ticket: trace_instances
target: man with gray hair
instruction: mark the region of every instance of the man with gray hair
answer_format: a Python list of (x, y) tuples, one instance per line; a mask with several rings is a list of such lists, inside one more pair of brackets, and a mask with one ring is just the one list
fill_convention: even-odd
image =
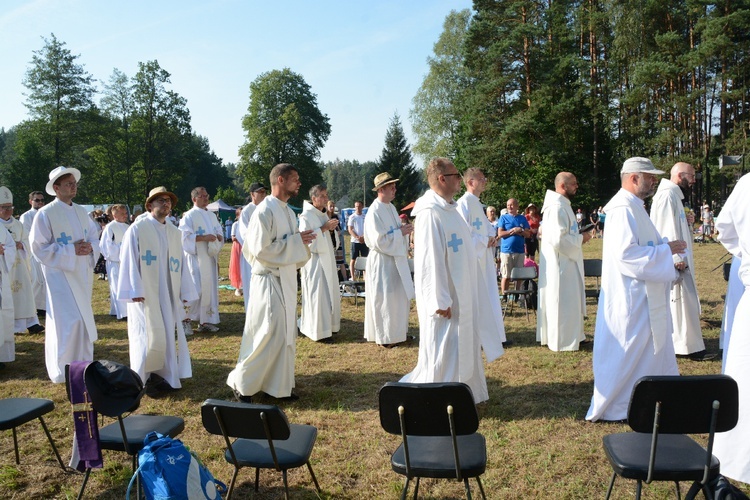
[(621, 170), (621, 188), (605, 207), (608, 230), (604, 237), (602, 257), (602, 284), (595, 326), (593, 360), (594, 392), (586, 419), (592, 421), (620, 421), (627, 417), (628, 405), (633, 386), (638, 379), (647, 375), (679, 375), (671, 335), (672, 327), (669, 310), (669, 288), (677, 276), (672, 255), (685, 252), (686, 244), (683, 240), (667, 241), (658, 233), (644, 207), (644, 201), (655, 193), (658, 178), (663, 172), (655, 168), (648, 158), (634, 157), (625, 161)]
[(312, 187), (309, 192), (310, 200), (303, 201), (303, 211), (299, 218), (300, 231), (312, 230), (315, 238), (309, 247), (312, 256), (300, 270), (301, 296), (301, 315), (299, 321), (299, 329), (302, 334), (315, 341), (331, 342), (332, 334), (340, 331), (341, 303), (334, 251), (329, 231), (338, 227), (338, 220), (328, 218), (326, 210), (329, 199), (326, 186), (318, 184)]
[(672, 167), (669, 179), (662, 179), (652, 202), (650, 216), (660, 235), (670, 240), (684, 240), (687, 246), (685, 252), (673, 255), (674, 266), (679, 272), (680, 278), (673, 283), (670, 293), (670, 305), (673, 329), (672, 340), (676, 355), (685, 356), (696, 361), (710, 360), (716, 356), (706, 353), (700, 325), (700, 304), (695, 279), (695, 270), (693, 261), (692, 234), (693, 214), (687, 214), (682, 201), (695, 181), (695, 170), (689, 163), (679, 162)]

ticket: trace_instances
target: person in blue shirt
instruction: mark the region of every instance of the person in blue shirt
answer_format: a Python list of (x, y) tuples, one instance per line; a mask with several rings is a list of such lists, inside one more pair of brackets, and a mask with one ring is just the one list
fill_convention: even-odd
[(519, 204), (516, 199), (512, 198), (508, 200), (506, 205), (507, 213), (501, 216), (498, 226), (498, 235), (501, 239), (501, 290), (503, 294), (507, 291), (511, 270), (517, 267), (523, 267), (524, 263), (524, 250), (525, 239), (531, 236), (530, 226), (525, 216), (518, 213)]

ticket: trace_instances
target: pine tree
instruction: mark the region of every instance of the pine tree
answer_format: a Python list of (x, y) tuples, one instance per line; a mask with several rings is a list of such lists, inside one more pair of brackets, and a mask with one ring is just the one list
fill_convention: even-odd
[(391, 121), (385, 137), (385, 145), (378, 161), (379, 169), (378, 173), (387, 172), (394, 178), (399, 178), (396, 196), (393, 202), (398, 209), (417, 199), (424, 189), (424, 183), (422, 179), (421, 172), (417, 171), (413, 163), (413, 158), (405, 137), (399, 115), (395, 113)]

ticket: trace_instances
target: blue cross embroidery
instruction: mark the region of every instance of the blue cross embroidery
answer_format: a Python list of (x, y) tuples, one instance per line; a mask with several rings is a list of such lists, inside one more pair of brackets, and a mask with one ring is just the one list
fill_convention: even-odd
[(647, 243), (647, 247), (648, 246), (654, 247), (655, 246), (653, 241), (648, 241)]
[(198, 231), (197, 229), (196, 234), (201, 236), (205, 234), (205, 230), (201, 227), (203, 226), (199, 226)]
[(63, 245), (67, 245), (72, 239), (72, 237), (65, 234), (67, 233), (63, 232), (62, 232), (60, 237), (56, 240), (57, 242), (62, 244)]
[(146, 254), (141, 257), (141, 259), (146, 261), (146, 265), (149, 266), (151, 265), (152, 261), (156, 260), (157, 258), (156, 256), (152, 255), (150, 250), (147, 250)]
[(480, 218), (476, 218), (476, 220), (472, 224), (475, 228), (476, 226), (477, 231), (481, 230), (483, 224)]
[(457, 238), (457, 234), (453, 233), (451, 237), (451, 240), (446, 244), (451, 247), (454, 252), (458, 252), (458, 246), (462, 245), (463, 244), (463, 240), (459, 238)]
[(385, 234), (390, 234), (394, 232), (397, 229), (393, 226), (390, 226), (390, 228), (388, 232)]

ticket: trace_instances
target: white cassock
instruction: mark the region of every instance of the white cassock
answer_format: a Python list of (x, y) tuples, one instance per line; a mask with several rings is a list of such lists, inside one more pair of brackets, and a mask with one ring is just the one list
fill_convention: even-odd
[(11, 234), (6, 230), (4, 226), (0, 225), (0, 242), (4, 247), (4, 252), (0, 257), (0, 362), (10, 362), (15, 360), (14, 321), (14, 306), (11, 288), (11, 271), (16, 258), (16, 248)]
[(315, 341), (331, 337), (333, 333), (337, 333), (340, 329), (341, 307), (335, 256), (332, 241), (327, 230), (323, 232), (321, 228), (329, 219), (328, 215), (315, 207), (306, 200), (303, 205), (303, 211), (299, 218), (299, 225), (300, 231), (313, 230), (316, 238), (309, 246), (311, 257), (300, 270), (301, 278), (301, 315), (298, 323), (300, 332)]
[[(726, 476), (750, 484), (750, 335), (747, 327), (750, 322), (750, 294), (747, 289), (750, 285), (750, 259), (741, 259), (739, 274), (744, 290), (737, 306), (730, 337), (724, 353), (725, 363), (722, 371), (736, 380), (739, 388), (739, 419), (735, 428), (730, 431), (716, 434), (713, 452), (721, 463), (721, 473)], [(719, 233), (719, 240), (729, 252), (735, 255), (750, 255), (750, 174), (745, 174), (738, 182), (726, 202), (716, 222), (716, 229)]]
[[(247, 311), (250, 292), (252, 269), (250, 263), (243, 253), (243, 258), (240, 259), (240, 265), (245, 311)], [(250, 203), (245, 206), (241, 212), (239, 220), (239, 229), (236, 236), (241, 245), (244, 247), (244, 242), (251, 217), (256, 208), (256, 204)]]
[(262, 391), (276, 398), (289, 397), (294, 386), (294, 369), (297, 329), (296, 317), (297, 287), (296, 270), (304, 265), (310, 257), (309, 248), (303, 242), (293, 213), (286, 203), (272, 196), (267, 196), (258, 206), (251, 218), (243, 248), (243, 255), (251, 262), (253, 299), (249, 302), (237, 366), (229, 374), (226, 384), (247, 397)]
[(541, 224), (539, 279), (538, 284), (539, 298), (537, 316), (537, 341), (555, 351), (578, 351), (580, 342), (585, 339), (584, 330), (584, 319), (586, 311), (582, 245), (583, 237), (579, 232), (579, 227), (569, 199), (555, 191), (547, 190), (542, 209), (543, 218)]
[[(56, 199), (38, 211), (33, 223), (30, 238), (32, 254), (41, 262), (47, 286), (47, 316), (45, 335), (45, 355), (48, 374), (54, 383), (65, 382), (64, 367), (74, 361), (93, 361), (93, 342), (98, 338), (91, 304), (93, 280), (93, 269), (99, 257), (98, 223), (91, 219), (83, 208), (75, 203), (68, 205)], [(90, 255), (76, 256), (74, 242), (84, 240), (90, 243), (94, 250)]]
[[(476, 328), (476, 316), (482, 312), (477, 309), (476, 257), (468, 227), (458, 211), (456, 203), (447, 201), (429, 189), (425, 194), (416, 201), (411, 214), (416, 216), (414, 250), (416, 303), (420, 328), (419, 351), (417, 365), (413, 371), (402, 378), (402, 382), (426, 383), (437, 382), (464, 382), (471, 388), (476, 404), (489, 399), (481, 351), (481, 339)], [(436, 310), (445, 310), (449, 307), (452, 315), (450, 319), (436, 314)]]
[[(32, 285), (34, 293), (35, 305), (37, 310), (46, 310), (46, 283), (40, 262), (32, 255), (29, 258)], [(32, 208), (21, 215), (19, 220), (23, 225), (27, 235), (30, 235), (33, 221), (39, 210)]]
[(603, 243), (602, 276), (594, 338), (593, 362), (594, 392), (586, 420), (626, 420), (629, 401), (635, 381), (646, 375), (679, 375), (671, 335), (672, 327), (668, 305), (670, 287), (677, 276), (670, 248), (655, 229), (641, 199), (622, 188), (604, 208), (607, 215), (606, 230)]
[(402, 225), (395, 207), (390, 203), (382, 203), (376, 198), (368, 209), (368, 215), (364, 220), (364, 231), (365, 243), (369, 249), (365, 273), (365, 288), (366, 292), (364, 334), (366, 340), (382, 345), (394, 344), (406, 341), (408, 328), (411, 301), (414, 297), (414, 287), (408, 261), (408, 247), (400, 229)]
[(673, 329), (672, 338), (675, 354), (686, 355), (705, 350), (701, 331), (700, 318), (701, 309), (696, 285), (693, 255), (693, 236), (687, 221), (682, 201), (683, 194), (679, 186), (668, 179), (662, 179), (652, 201), (650, 216), (660, 235), (669, 241), (683, 240), (688, 244), (684, 254), (674, 254), (672, 257), (675, 264), (683, 262), (688, 268), (680, 274), (681, 280), (677, 280), (672, 286), (670, 294), (670, 305)]
[(106, 225), (100, 238), (100, 246), (101, 252), (106, 260), (107, 275), (110, 289), (110, 315), (115, 316), (119, 319), (127, 317), (127, 302), (116, 298), (116, 291), (118, 287), (120, 263), (120, 250), (124, 234), (128, 228), (128, 224), (115, 221), (112, 221)]
[(222, 247), (223, 243), (217, 240), (213, 242), (196, 242), (196, 236), (201, 235), (212, 234), (223, 237), (223, 230), (216, 216), (208, 210), (195, 207), (184, 213), (179, 224), (179, 228), (182, 232), (183, 248), (187, 258), (187, 266), (200, 299), (188, 302), (188, 317), (200, 323), (218, 324), (220, 320), (219, 316), (218, 287), (218, 255)]
[[(734, 255), (731, 261), (723, 314), (720, 335), (719, 345), (721, 350), (726, 351), (729, 342), (738, 303), (744, 291), (744, 287), (739, 275), (739, 271), (741, 264), (741, 260), (740, 256)], [(726, 362), (726, 356), (723, 356), (722, 363), (724, 368)]]
[(478, 328), (486, 358), (490, 362), (502, 355), (504, 351), (502, 345), (506, 340), (497, 279), (497, 269), (494, 257), (495, 247), (488, 247), (489, 238), (497, 234), (497, 230), (492, 225), (486, 215), (479, 198), (472, 193), (466, 192), (457, 202), (459, 212), (469, 226), (477, 259), (478, 310), (483, 312), (478, 317)]
[[(191, 362), (187, 342), (181, 323), (184, 318), (183, 301), (197, 299), (197, 292), (184, 263), (186, 259), (182, 250), (181, 233), (171, 222), (160, 223), (150, 215), (139, 220), (129, 227), (122, 240), (120, 272), (116, 294), (117, 298), (127, 303), (128, 330), (130, 367), (146, 382), (152, 372), (160, 375), (173, 388), (181, 388), (180, 379), (192, 377)], [(144, 302), (133, 302), (132, 298), (144, 297)]]
[(30, 272), (30, 249), (28, 236), (21, 222), (12, 217), (7, 220), (0, 219), (0, 223), (11, 235), (14, 241), (14, 246), (19, 243), (23, 246), (20, 249), (16, 248), (15, 259), (10, 274), (10, 283), (14, 307), (14, 331), (18, 333), (26, 332), (28, 328), (39, 324), (35, 306), (34, 293)]

